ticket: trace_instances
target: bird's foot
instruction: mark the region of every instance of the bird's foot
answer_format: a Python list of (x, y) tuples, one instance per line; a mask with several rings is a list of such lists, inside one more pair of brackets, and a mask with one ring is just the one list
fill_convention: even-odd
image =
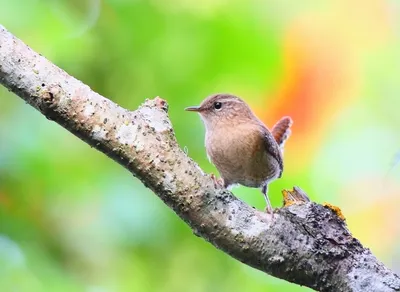
[(218, 178), (212, 173), (211, 172), (210, 176), (213, 181), (215, 189), (216, 188), (223, 188), (225, 187), (223, 178)]
[(264, 210), (265, 212), (269, 214), (273, 214), (273, 208), (269, 205), (267, 205)]
[(265, 212), (270, 215), (271, 215), (271, 218), (274, 219), (274, 212), (272, 206), (268, 205), (270, 206), (267, 205), (265, 208)]

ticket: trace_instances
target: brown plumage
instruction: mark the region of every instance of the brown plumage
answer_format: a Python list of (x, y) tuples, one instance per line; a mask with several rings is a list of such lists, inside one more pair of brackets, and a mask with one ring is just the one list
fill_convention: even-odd
[(268, 129), (254, 114), (246, 103), (238, 97), (228, 94), (215, 94), (205, 99), (200, 106), (187, 108), (188, 111), (195, 111), (199, 113), (204, 123), (206, 130), (205, 144), (207, 153), (209, 158), (219, 171), (225, 188), (235, 184), (239, 184), (250, 187), (261, 188), (267, 203), (267, 211), (272, 213), (272, 208), (267, 193), (268, 183), (277, 178), (281, 177), (283, 169), (283, 161), (280, 145), (282, 145), (290, 132), (291, 119), (287, 117), (280, 120), (274, 127), (272, 134)]
[(286, 116), (284, 117), (283, 117), (273, 126), (271, 131), (276, 141), (281, 148), (283, 148), (284, 144), (289, 137), (291, 133), (291, 132), (290, 128), (293, 123), (292, 119), (290, 117)]

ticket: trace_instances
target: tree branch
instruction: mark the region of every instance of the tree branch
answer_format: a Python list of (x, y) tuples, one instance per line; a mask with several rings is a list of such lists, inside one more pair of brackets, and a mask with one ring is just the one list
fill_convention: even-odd
[(135, 111), (126, 110), (100, 95), (35, 52), (0, 25), (0, 83), (19, 96), (49, 119), (55, 121), (90, 145), (99, 150), (122, 165), (151, 189), (189, 225), (196, 234), (202, 237), (218, 248), (244, 263), (276, 277), (321, 291), (400, 291), (400, 278), (381, 263), (350, 234), (344, 222), (330, 209), (315, 203), (294, 204), (277, 210), (272, 221), (270, 215), (253, 209), (224, 189), (216, 189), (211, 179), (178, 147), (167, 111), (167, 103), (159, 98), (148, 100)]

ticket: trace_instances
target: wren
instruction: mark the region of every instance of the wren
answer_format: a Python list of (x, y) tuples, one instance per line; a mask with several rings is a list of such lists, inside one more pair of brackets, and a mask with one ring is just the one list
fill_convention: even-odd
[(266, 211), (272, 215), (273, 210), (268, 195), (268, 184), (272, 181), (281, 177), (283, 169), (283, 146), (291, 131), (292, 120), (289, 116), (281, 118), (270, 131), (255, 115), (250, 108), (243, 100), (236, 96), (228, 94), (215, 94), (206, 98), (199, 106), (189, 107), (184, 110), (199, 112), (206, 129), (205, 140), (206, 151), (209, 159), (216, 167), (222, 178), (218, 180), (212, 175), (214, 182), (227, 188), (236, 184), (254, 188), (260, 188), (266, 201)]

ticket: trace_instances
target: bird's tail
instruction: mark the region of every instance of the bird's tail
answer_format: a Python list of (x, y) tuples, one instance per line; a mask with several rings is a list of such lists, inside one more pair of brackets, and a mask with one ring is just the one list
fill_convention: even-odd
[(293, 123), (292, 119), (288, 116), (283, 116), (272, 128), (272, 134), (282, 151), (285, 143), (289, 136), (290, 136), (291, 132), (290, 128)]

